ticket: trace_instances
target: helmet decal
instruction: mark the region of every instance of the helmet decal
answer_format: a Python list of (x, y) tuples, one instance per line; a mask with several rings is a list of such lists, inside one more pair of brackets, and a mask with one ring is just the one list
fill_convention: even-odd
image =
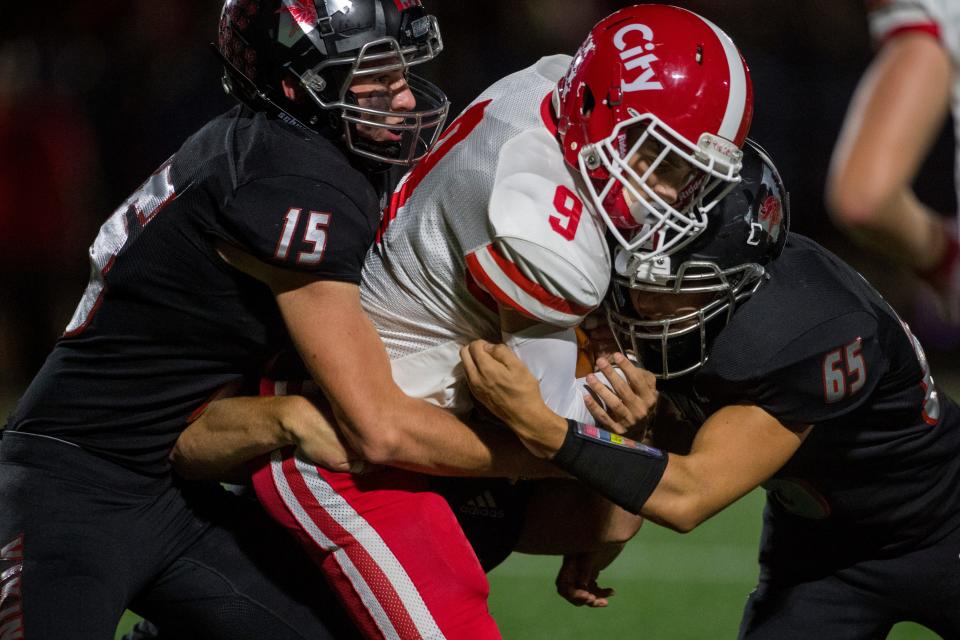
[[(622, 27), (615, 33), (613, 40), (615, 47), (621, 52), (620, 57), (624, 62), (624, 68), (631, 71), (639, 67), (643, 70), (639, 75), (631, 80), (624, 77), (621, 81), (621, 87), (624, 92), (632, 92), (650, 90), (663, 90), (663, 85), (655, 79), (655, 73), (650, 64), (659, 58), (652, 52), (656, 47), (653, 30), (645, 24), (631, 23)], [(632, 33), (638, 33), (641, 41), (628, 43), (627, 36)]]
[(771, 236), (774, 241), (778, 240), (782, 225), (783, 220), (783, 216), (780, 198), (774, 194), (770, 194), (765, 198), (760, 206), (758, 220), (764, 228), (764, 231)]
[[(560, 104), (566, 101), (570, 92), (573, 88), (574, 83), (579, 74), (580, 67), (596, 47), (591, 33), (586, 38), (577, 51), (572, 60), (566, 74), (560, 81), (558, 85), (558, 95)], [(562, 117), (563, 113), (558, 109), (558, 117)], [(565, 124), (560, 126), (565, 128)]]
[(298, 27), (304, 34), (308, 34), (316, 28), (318, 20), (317, 10), (313, 0), (283, 0), (283, 5), (278, 9), (278, 13), (287, 12), (291, 19), (291, 23), (288, 34), (288, 39), (293, 39), (297, 34)]

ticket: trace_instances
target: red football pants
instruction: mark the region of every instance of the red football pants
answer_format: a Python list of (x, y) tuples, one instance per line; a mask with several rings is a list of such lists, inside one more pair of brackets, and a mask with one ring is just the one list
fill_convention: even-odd
[(260, 501), (275, 520), (292, 532), (311, 554), (367, 639), (418, 639), (485, 640), (501, 638), (487, 605), (489, 587), (485, 574), (446, 500), (429, 489), (426, 476), (387, 467), (364, 475), (330, 472), (295, 457), (293, 451), (275, 452), (267, 462), (254, 473), (253, 482)]

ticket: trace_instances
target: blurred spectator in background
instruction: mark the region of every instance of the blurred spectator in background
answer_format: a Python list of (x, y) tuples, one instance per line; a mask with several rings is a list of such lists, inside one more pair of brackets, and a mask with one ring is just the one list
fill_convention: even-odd
[(81, 254), (86, 235), (81, 215), (87, 205), (95, 145), (94, 133), (75, 97), (40, 84), (41, 51), (32, 40), (14, 39), (0, 45), (0, 273), (0, 301), (0, 389), (22, 381), (22, 371), (31, 370), (47, 355), (53, 338), (61, 331), (77, 286), (65, 273), (70, 271), (68, 257)]
[[(89, 274), (85, 247), (101, 222), (102, 212), (117, 206), (131, 189), (176, 149), (176, 145), (202, 121), (225, 109), (228, 102), (218, 87), (220, 68), (207, 47), (219, 7), (184, 2), (134, 3), (109, 0), (93, 5), (69, 4), (53, 19), (25, 6), (11, 7), (11, 19), (0, 28), (0, 273), (0, 413), (17, 396), (38, 368), (69, 320), (76, 296)], [(143, 143), (133, 148), (128, 141), (135, 137)]]
[[(871, 35), (879, 49), (856, 89), (834, 150), (827, 181), (826, 200), (834, 220), (858, 242), (908, 269), (932, 287), (941, 316), (952, 324), (960, 324), (960, 253), (956, 225), (919, 199), (911, 186), (946, 119), (953, 89), (953, 106), (955, 117), (960, 109), (957, 65), (960, 60), (960, 4), (949, 0), (874, 0), (867, 5)], [(938, 339), (930, 330), (923, 332), (926, 339)], [(929, 324), (929, 319), (919, 316), (920, 324)]]

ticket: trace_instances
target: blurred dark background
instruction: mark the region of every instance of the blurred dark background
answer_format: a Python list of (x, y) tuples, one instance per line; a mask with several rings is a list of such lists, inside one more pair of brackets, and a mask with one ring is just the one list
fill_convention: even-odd
[[(220, 89), (220, 65), (208, 46), (214, 38), (221, 4), (215, 0), (166, 0), (162, 2), (103, 0), (79, 3), (21, 3), (5, 7), (0, 34), (0, 374), (0, 410), (19, 395), (66, 324), (90, 274), (86, 250), (101, 223), (129, 193), (207, 119), (233, 105)], [(816, 238), (857, 266), (919, 330), (935, 360), (947, 360), (959, 338), (929, 317), (912, 278), (854, 249), (831, 224), (824, 210), (822, 193), (829, 155), (854, 85), (871, 55), (861, 0), (723, 1), (677, 1), (714, 21), (737, 41), (752, 71), (756, 109), (751, 135), (769, 150), (782, 171), (793, 200), (793, 229)], [(592, 25), (602, 16), (630, 3), (601, 0), (491, 0), (481, 3), (446, 0), (424, 0), (439, 18), (446, 48), (439, 61), (418, 69), (449, 93), (455, 114), (488, 84), (553, 52), (573, 53)], [(953, 140), (947, 126), (916, 185), (922, 199), (947, 215), (956, 211), (953, 181)]]

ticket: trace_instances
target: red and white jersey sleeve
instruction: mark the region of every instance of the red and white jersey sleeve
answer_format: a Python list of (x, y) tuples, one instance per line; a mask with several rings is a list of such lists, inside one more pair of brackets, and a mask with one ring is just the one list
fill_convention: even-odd
[(960, 17), (960, 8), (954, 0), (873, 0), (867, 3), (870, 32), (875, 44), (879, 45), (891, 38), (904, 33), (913, 32), (925, 32), (939, 39), (950, 52), (954, 60), (958, 59), (957, 55), (960, 44), (957, 40)]
[(939, 40), (950, 55), (953, 71), (951, 105), (954, 124), (954, 137), (957, 142), (955, 159), (956, 187), (960, 191), (960, 3), (955, 0), (874, 0), (867, 3), (869, 24), (872, 39), (879, 46), (885, 42), (902, 34), (919, 32), (929, 34)]
[(493, 189), (488, 208), (489, 241), (466, 255), (468, 269), (476, 282), (500, 304), (546, 324), (562, 327), (574, 326), (601, 303), (609, 282), (610, 259), (602, 222), (591, 212), (573, 174), (565, 164), (552, 134), (545, 129), (531, 129), (513, 138), (501, 150)]

